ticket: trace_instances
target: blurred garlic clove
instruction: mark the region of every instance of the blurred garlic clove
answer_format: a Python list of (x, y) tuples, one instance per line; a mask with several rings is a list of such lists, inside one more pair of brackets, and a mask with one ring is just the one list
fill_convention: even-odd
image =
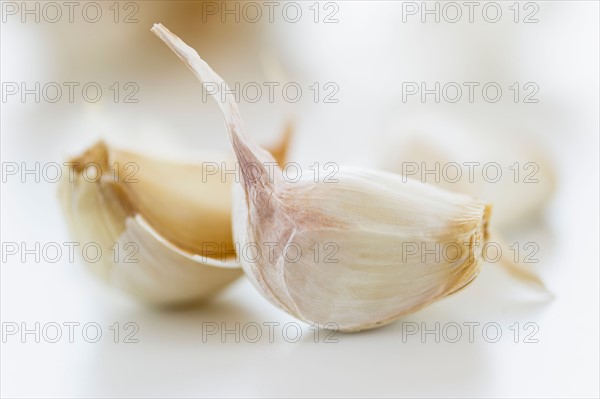
[[(61, 183), (59, 193), (72, 236), (80, 243), (97, 243), (103, 252), (98, 261), (86, 262), (93, 271), (103, 279), (146, 302), (157, 305), (176, 305), (205, 300), (243, 274), (236, 259), (231, 230), (231, 188), (234, 176), (225, 176), (212, 168), (209, 174), (202, 163), (191, 164), (162, 160), (131, 152), (118, 150), (100, 142), (73, 160), (73, 176), (66, 176)], [(289, 127), (274, 152), (284, 158), (291, 132)], [(233, 162), (226, 162), (227, 170), (234, 170)], [(222, 162), (211, 162), (211, 167), (222, 167)]]
[[(466, 196), (452, 193), (389, 173), (357, 169), (342, 169), (335, 177), (336, 183), (315, 182), (305, 177), (296, 183), (285, 182), (278, 168), (270, 175), (264, 165), (274, 159), (246, 137), (236, 103), (232, 100), (222, 103), (215, 97), (225, 118), (231, 142), (242, 171), (241, 183), (234, 186), (233, 223), (235, 240), (241, 247), (254, 249), (263, 256), (245, 256), (240, 259), (244, 270), (259, 291), (274, 304), (298, 318), (310, 322), (345, 331), (358, 331), (384, 325), (457, 291), (469, 284), (477, 276), (482, 258), (482, 247), (486, 241), (490, 206)], [(159, 23), (152, 29), (188, 66), (202, 82), (214, 82), (224, 87), (224, 82), (199, 56), (195, 51)], [(415, 247), (435, 251), (439, 256), (424, 262), (422, 250), (413, 251)], [(315, 257), (315, 247), (328, 252)], [(296, 255), (285, 253), (292, 245)]]
[(380, 166), (383, 170), (407, 175), (423, 182), (437, 185), (447, 190), (479, 198), (485, 198), (494, 204), (494, 224), (497, 229), (504, 230), (514, 228), (538, 216), (552, 197), (556, 187), (556, 177), (552, 163), (539, 144), (524, 135), (509, 135), (503, 132), (475, 135), (461, 129), (450, 129), (448, 125), (440, 126), (431, 125), (408, 128), (404, 125), (394, 129), (395, 136), (388, 139), (382, 153)]

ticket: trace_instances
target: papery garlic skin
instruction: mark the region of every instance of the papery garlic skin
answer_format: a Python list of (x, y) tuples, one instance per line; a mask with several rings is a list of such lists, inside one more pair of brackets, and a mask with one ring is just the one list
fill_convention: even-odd
[[(204, 173), (202, 163), (184, 163), (159, 159), (132, 152), (115, 149), (100, 141), (83, 154), (73, 160), (73, 173), (64, 174), (59, 189), (60, 198), (72, 237), (82, 245), (90, 243), (99, 245), (102, 252), (99, 258), (84, 262), (97, 276), (146, 303), (162, 306), (182, 305), (206, 300), (243, 274), (235, 253), (231, 228), (231, 187), (236, 177), (231, 174), (225, 179), (223, 174), (214, 171), (210, 174)], [(282, 158), (286, 154), (290, 133), (289, 128), (275, 150)], [(212, 167), (225, 165), (228, 170), (233, 170), (233, 163), (222, 156), (221, 162), (210, 162)]]
[[(242, 182), (235, 187), (233, 203), (233, 224), (235, 241), (243, 248), (256, 248), (256, 253), (240, 257), (244, 270), (261, 293), (273, 303), (300, 319), (345, 331), (358, 331), (383, 325), (417, 310), (466, 286), (477, 275), (482, 258), (482, 248), (486, 240), (490, 207), (483, 202), (413, 181), (405, 181), (401, 175), (357, 169), (341, 169), (335, 176), (335, 184), (304, 179), (296, 183), (285, 182), (278, 167), (270, 174), (265, 166), (274, 159), (246, 137), (236, 103), (231, 100), (223, 103), (215, 96), (224, 116), (233, 148), (242, 170)], [(222, 86), (223, 81), (190, 47), (158, 23), (152, 29), (188, 66), (202, 82), (215, 82)], [(406, 244), (438, 246), (453, 245), (454, 254), (431, 261), (422, 261), (422, 251), (411, 255), (407, 254)], [(316, 259), (310, 249), (315, 244), (323, 248), (327, 243), (338, 247), (338, 252), (327, 263), (322, 256)], [(291, 261), (284, 250), (291, 245), (302, 250), (301, 258)]]
[[(463, 288), (472, 281), (479, 272), (490, 210), (485, 203), (451, 193), (411, 180), (405, 182), (397, 175), (358, 169), (342, 169), (336, 175), (337, 183), (315, 183), (310, 179), (278, 185), (266, 196), (253, 194), (257, 189), (251, 188), (248, 196), (241, 185), (236, 185), (233, 214), (235, 239), (242, 246), (261, 245), (262, 257), (258, 262), (252, 254), (241, 259), (245, 272), (264, 295), (274, 303), (300, 319), (325, 325), (330, 322), (342, 331), (356, 331), (384, 325)], [(302, 248), (302, 256), (298, 259), (296, 248)]]
[[(170, 198), (181, 207), (185, 197), (156, 189), (148, 191), (143, 184), (153, 180), (152, 175), (137, 175), (137, 182), (123, 183), (123, 176), (118, 174), (118, 182), (114, 181), (115, 171), (109, 171), (109, 166), (118, 161), (121, 165), (133, 160), (141, 164), (140, 169), (154, 160), (140, 156), (114, 158), (120, 153), (99, 142), (82, 156), (72, 160), (79, 165), (94, 165), (93, 168), (102, 170), (98, 179), (85, 175), (83, 170), (74, 167), (73, 176), (64, 176), (60, 184), (59, 194), (72, 237), (82, 245), (92, 243), (100, 247), (102, 252), (99, 257), (85, 263), (95, 275), (146, 303), (161, 306), (171, 306), (203, 301), (210, 298), (221, 289), (242, 275), (234, 256), (227, 258), (211, 258), (175, 245), (158, 232), (155, 227), (164, 229), (168, 226), (167, 215), (174, 210), (164, 205), (157, 210), (165, 213), (158, 224), (153, 228), (137, 207), (142, 197), (146, 197), (152, 193), (158, 203), (168, 202)], [(216, 227), (221, 216), (224, 234), (212, 232), (215, 240), (225, 236), (229, 230), (226, 226), (229, 221), (229, 213), (227, 209), (224, 214), (213, 216)], [(191, 166), (173, 164), (170, 170), (181, 168), (185, 169)], [(190, 239), (187, 246), (191, 248), (199, 242)], [(221, 201), (227, 203), (230, 195), (226, 192)], [(172, 222), (176, 227), (179, 223), (176, 216)], [(156, 184), (160, 185), (160, 176), (156, 176)], [(172, 178), (183, 183), (178, 175)]]

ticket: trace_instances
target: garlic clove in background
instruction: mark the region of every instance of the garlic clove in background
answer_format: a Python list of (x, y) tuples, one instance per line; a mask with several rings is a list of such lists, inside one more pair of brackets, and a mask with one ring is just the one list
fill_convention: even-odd
[(539, 217), (557, 189), (556, 175), (551, 159), (542, 146), (532, 135), (521, 132), (510, 132), (495, 126), (460, 126), (449, 120), (437, 120), (430, 115), (422, 115), (414, 126), (405, 119), (390, 128), (393, 134), (389, 134), (381, 148), (380, 167), (384, 170), (407, 175), (421, 181), (439, 186), (447, 190), (489, 200), (494, 204), (494, 226), (505, 233)]
[[(59, 192), (65, 215), (72, 235), (80, 244), (97, 243), (102, 251), (100, 258), (86, 259), (86, 263), (96, 275), (147, 303), (158, 305), (176, 305), (205, 300), (240, 276), (242, 272), (236, 259), (231, 230), (231, 188), (235, 175), (226, 176), (213, 168), (234, 169), (234, 163), (222, 155), (220, 162), (210, 162), (210, 173), (205, 168), (209, 164), (168, 161), (114, 148), (100, 141), (80, 156), (73, 159), (72, 175), (63, 177)], [(275, 151), (283, 159), (288, 147), (291, 131), (289, 126)]]
[[(340, 170), (335, 176), (336, 182), (313, 182), (313, 175), (291, 184), (282, 178), (280, 168), (269, 174), (264, 164), (274, 161), (272, 157), (246, 137), (241, 117), (234, 101), (220, 102), (219, 97), (215, 98), (225, 118), (230, 140), (242, 171), (241, 184), (234, 185), (233, 222), (235, 240), (241, 247), (254, 249), (255, 254), (240, 257), (244, 270), (259, 291), (274, 304), (299, 319), (344, 331), (358, 331), (384, 325), (457, 291), (469, 284), (477, 275), (482, 259), (482, 248), (486, 241), (490, 207), (484, 202), (404, 178), (391, 173), (349, 168)], [(224, 88), (224, 82), (200, 57), (195, 51), (159, 23), (151, 28), (187, 65), (202, 82), (214, 82)], [(423, 260), (423, 248), (435, 251), (438, 255), (435, 259)], [(314, 247), (325, 251), (327, 246), (333, 250), (315, 257)], [(285, 251), (292, 247), (296, 250), (294, 256)]]

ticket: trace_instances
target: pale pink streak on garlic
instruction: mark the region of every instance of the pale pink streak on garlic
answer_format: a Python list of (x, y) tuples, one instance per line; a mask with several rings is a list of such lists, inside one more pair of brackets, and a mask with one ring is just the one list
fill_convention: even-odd
[[(246, 195), (258, 205), (256, 208), (258, 212), (263, 213), (273, 190), (273, 181), (283, 182), (280, 174), (276, 172), (273, 176), (269, 176), (268, 172), (264, 165), (268, 163), (276, 163), (271, 154), (256, 145), (246, 138), (244, 126), (236, 102), (229, 96), (225, 96), (226, 100), (222, 102), (217, 93), (213, 93), (212, 96), (223, 114), (231, 142), (242, 172), (242, 181)], [(230, 89), (224, 80), (199, 56), (197, 52), (186, 44), (178, 37), (161, 24), (155, 24), (151, 31), (162, 39), (169, 47), (189, 68), (203, 84), (207, 82), (214, 83), (220, 88)], [(257, 283), (263, 286), (264, 292), (272, 292), (266, 281), (262, 276), (261, 269), (254, 269)], [(272, 302), (277, 302), (277, 298), (270, 298)], [(258, 173), (252, 168), (259, 168)], [(280, 295), (284, 295), (283, 291)]]

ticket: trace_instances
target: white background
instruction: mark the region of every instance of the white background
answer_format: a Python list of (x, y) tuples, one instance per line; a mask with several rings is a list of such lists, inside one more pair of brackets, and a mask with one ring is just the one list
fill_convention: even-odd
[[(201, 23), (200, 3), (139, 2), (138, 24), (113, 23), (109, 2), (101, 3), (106, 17), (94, 25), (79, 18), (76, 23), (21, 22), (19, 16), (6, 16), (1, 29), (1, 82), (100, 82), (105, 89), (113, 82), (137, 82), (139, 104), (114, 103), (108, 92), (95, 105), (78, 98), (53, 104), (12, 97), (1, 103), (1, 153), (3, 162), (60, 162), (103, 137), (128, 148), (191, 159), (203, 151), (229, 150), (221, 120), (213, 103), (203, 103), (199, 87), (193, 77), (149, 30), (153, 22), (162, 22), (195, 47), (229, 83), (281, 79), (266, 60), (276, 59), (287, 80), (298, 81), (307, 92), (298, 104), (262, 101), (256, 104), (240, 103), (249, 132), (263, 144), (275, 139), (284, 122), (292, 115), (297, 127), (291, 159), (309, 164), (315, 160), (378, 167), (390, 139), (401, 134), (406, 123), (440, 135), (459, 129), (493, 143), (519, 143), (519, 134), (547, 152), (557, 181), (554, 194), (540, 205), (541, 215), (527, 225), (505, 228), (504, 235), (539, 243), (540, 250), (535, 268), (554, 296), (553, 300), (507, 275), (498, 264), (485, 264), (479, 278), (467, 289), (387, 327), (357, 334), (335, 334), (336, 343), (325, 343), (323, 330), (315, 344), (314, 331), (302, 322), (302, 338), (293, 344), (283, 336), (283, 324), (297, 321), (267, 303), (244, 278), (236, 282), (212, 302), (201, 307), (168, 312), (149, 309), (93, 279), (81, 261), (52, 263), (8, 257), (1, 268), (1, 318), (3, 324), (98, 323), (104, 331), (99, 343), (87, 343), (77, 329), (74, 342), (36, 343), (33, 336), (7, 336), (1, 347), (1, 392), (4, 397), (315, 396), (514, 396), (561, 397), (598, 396), (598, 104), (598, 2), (538, 2), (537, 24), (513, 23), (510, 3), (502, 3), (503, 18), (494, 25), (475, 13), (475, 23), (420, 22), (417, 14), (403, 23), (401, 2), (339, 2), (336, 24), (314, 23), (306, 2), (303, 19), (294, 25), (277, 16), (273, 24)], [(2, 185), (2, 242), (70, 242), (52, 183), (34, 181), (30, 175), (25, 183), (11, 176)], [(540, 88), (538, 104), (488, 103), (480, 100), (470, 104), (403, 103), (400, 88), (403, 81), (497, 81), (507, 87), (513, 82), (536, 81)], [(204, 323), (217, 323), (233, 330), (235, 324), (277, 322), (273, 342), (268, 342), (266, 326), (258, 343), (230, 335), (203, 337)], [(433, 329), (437, 322), (461, 324), (463, 337), (457, 344), (430, 334), (405, 335), (411, 325)], [(314, 82), (336, 82), (340, 89), (337, 104), (312, 103), (308, 87)], [(113, 323), (137, 323), (139, 343), (113, 343)], [(480, 328), (492, 321), (502, 328), (502, 338), (493, 344)], [(537, 324), (536, 343), (525, 343), (524, 323)], [(480, 322), (471, 343), (464, 322)], [(514, 340), (514, 322), (521, 327), (517, 344)]]

